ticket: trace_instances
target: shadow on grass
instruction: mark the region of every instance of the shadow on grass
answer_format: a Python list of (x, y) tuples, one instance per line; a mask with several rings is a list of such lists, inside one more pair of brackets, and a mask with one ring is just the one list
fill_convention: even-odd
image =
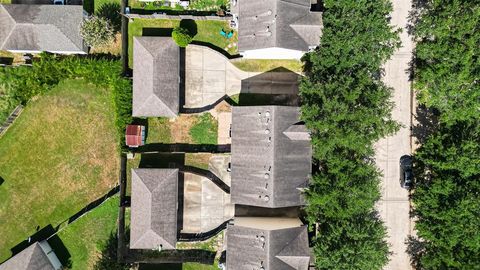
[(191, 19), (184, 19), (180, 21), (180, 25), (179, 26), (188, 30), (192, 37), (194, 37), (198, 32), (197, 25), (195, 21)]
[(126, 270), (130, 269), (129, 264), (125, 263), (120, 263), (117, 261), (117, 257), (118, 239), (117, 232), (111, 232), (111, 233), (107, 241), (103, 244), (99, 258), (95, 264), (94, 267), (95, 270)]
[(0, 175), (0, 187), (5, 181)]
[(142, 36), (158, 36), (169, 37), (172, 35), (173, 29), (174, 28), (143, 28), (142, 31)]
[(61, 240), (57, 235), (55, 235), (48, 239), (49, 246), (50, 245), (51, 246), (62, 265), (65, 269), (69, 269), (72, 267), (71, 256), (71, 255)]
[(237, 95), (235, 95), (225, 99), (226, 102), (233, 106), (252, 106), (273, 105), (296, 106), (299, 104), (299, 98), (297, 95), (279, 94), (263, 94), (245, 93), (241, 93)]
[(178, 264), (140, 264), (138, 269), (141, 270), (182, 270), (182, 264), (180, 263)]
[(50, 224), (44, 227), (45, 228), (40, 229), (38, 225), (37, 230), (33, 235), (32, 235), (12, 248), (11, 249), (12, 255), (15, 255), (22, 251), (26, 248), (32, 244), (36, 242), (42, 241), (48, 238), (54, 234), (57, 230), (56, 228), (55, 228)]
[(100, 7), (95, 13), (98, 17), (104, 18), (108, 20), (111, 24), (115, 32), (116, 32), (120, 31), (121, 27), (121, 17), (120, 12), (121, 6), (117, 3), (109, 2), (111, 3), (106, 3), (101, 6)]

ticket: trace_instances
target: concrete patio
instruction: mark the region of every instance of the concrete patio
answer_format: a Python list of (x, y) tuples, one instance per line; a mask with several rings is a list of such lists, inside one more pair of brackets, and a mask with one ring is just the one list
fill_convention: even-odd
[(243, 93), (272, 94), (290, 94), (294, 95), (298, 94), (298, 80), (300, 75), (286, 69), (267, 72), (245, 72), (235, 67), (230, 60), (220, 53), (208, 47), (196, 45), (190, 45), (186, 48), (185, 73), (185, 108), (201, 108), (213, 104), (225, 95), (233, 95)]

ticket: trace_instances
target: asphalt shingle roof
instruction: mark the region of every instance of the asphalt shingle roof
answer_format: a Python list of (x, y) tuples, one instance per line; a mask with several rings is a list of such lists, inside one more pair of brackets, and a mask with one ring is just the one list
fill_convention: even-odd
[(176, 43), (169, 37), (134, 37), (133, 48), (133, 116), (142, 117), (175, 117), (179, 113), (180, 83), (180, 49)]
[(238, 48), (241, 51), (274, 47), (304, 51), (308, 51), (310, 46), (316, 46), (319, 44), (323, 26), (321, 12), (310, 12), (311, 0), (242, 0), (237, 2), (238, 8), (238, 23), (239, 27)]
[(80, 35), (79, 27), (83, 19), (83, 7), (78, 5), (33, 5), (14, 4), (10, 5), (0, 5), (0, 49), (5, 50), (34, 51), (69, 52), (85, 53), (83, 40)]
[(308, 244), (308, 235), (306, 226), (274, 230), (252, 228), (233, 225), (228, 227), (226, 235), (227, 246), (226, 261), (227, 269), (244, 270), (261, 269), (262, 266), (264, 270), (308, 270), (310, 259), (310, 252)]
[(43, 250), (38, 242), (36, 242), (27, 248), (0, 265), (0, 270), (56, 270), (50, 262), (47, 256)]
[(232, 152), (231, 163), (232, 169), (231, 174), (232, 178), (231, 197), (233, 203), (273, 208), (295, 206), (304, 204), (300, 189), (306, 187), (311, 171), (311, 164), (312, 150), (309, 136), (307, 131), (299, 121), (300, 112), (298, 107), (276, 106), (248, 106), (244, 107), (233, 107), (232, 116)]
[(130, 248), (135, 249), (156, 249), (161, 245), (163, 249), (175, 249), (177, 237), (178, 170), (179, 169), (132, 169), (132, 182), (131, 215)]

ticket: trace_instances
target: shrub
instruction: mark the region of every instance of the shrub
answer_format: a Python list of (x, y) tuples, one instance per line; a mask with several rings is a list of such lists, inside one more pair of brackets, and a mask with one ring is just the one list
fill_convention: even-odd
[(193, 38), (193, 36), (188, 29), (178, 26), (173, 29), (172, 36), (173, 40), (176, 42), (179, 47), (185, 47), (192, 42)]
[(93, 47), (105, 45), (112, 41), (115, 33), (113, 28), (107, 19), (96, 16), (91, 16), (83, 21), (80, 27), (80, 34), (84, 40), (87, 45)]

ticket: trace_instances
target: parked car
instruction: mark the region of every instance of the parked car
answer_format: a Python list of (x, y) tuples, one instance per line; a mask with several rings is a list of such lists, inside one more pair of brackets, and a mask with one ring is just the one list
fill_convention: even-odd
[(65, 0), (53, 0), (53, 4), (56, 5), (65, 5), (65, 3), (66, 5)]
[(409, 155), (405, 155), (400, 158), (400, 181), (401, 187), (407, 189), (411, 189), (413, 185), (413, 180), (412, 161), (412, 157)]

